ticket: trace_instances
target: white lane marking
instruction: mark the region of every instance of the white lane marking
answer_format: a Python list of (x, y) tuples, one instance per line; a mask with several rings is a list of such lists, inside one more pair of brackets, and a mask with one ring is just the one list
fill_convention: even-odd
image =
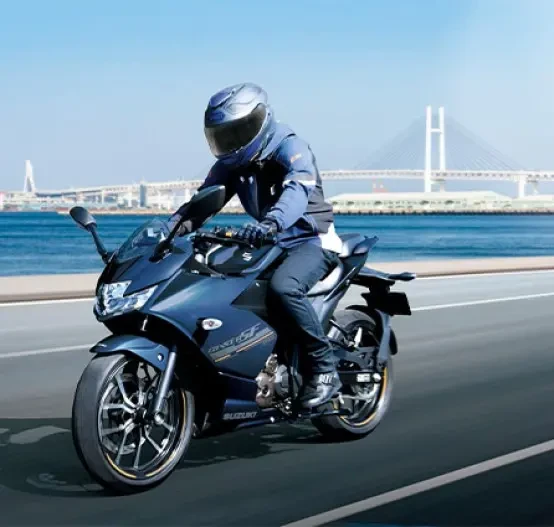
[(323, 525), (383, 506), (400, 500), (480, 474), (524, 460), (554, 450), (554, 439), (503, 455), (447, 473), (400, 488), (309, 517), (281, 526), (282, 527), (314, 527)]
[[(457, 303), (433, 305), (427, 306), (413, 307), (412, 312), (437, 310), (460, 307), (486, 304), (537, 298), (548, 297), (554, 296), (554, 292), (507, 297), (492, 299), (470, 301)], [(53, 348), (17, 352), (0, 354), (0, 359), (52, 353), (58, 353), (76, 350), (89, 349), (93, 346), (92, 345), (81, 345)]]
[(547, 293), (541, 293), (508, 297), (503, 297), (491, 299), (477, 300), (463, 302), (416, 307), (412, 308), (412, 312), (422, 311), (426, 311), (459, 307), (468, 306), (479, 305), (512, 301), (549, 297), (554, 296), (554, 292), (549, 292)]
[(93, 345), (73, 345), (73, 346), (39, 349), (35, 350), (21, 351), (16, 352), (4, 353), (0, 354), (0, 360), (5, 359), (14, 358), (37, 355), (46, 354), (62, 353), (65, 352), (76, 351), (89, 350)]
[[(550, 274), (554, 273), (554, 269), (550, 270), (534, 270), (512, 271), (483, 272), (475, 273), (456, 274), (444, 275), (426, 276), (416, 277), (415, 282), (427, 280), (455, 279), (489, 277), (502, 276), (509, 276), (543, 274)], [(396, 283), (398, 284), (404, 283), (400, 281)]]
[[(24, 331), (36, 330), (38, 328), (35, 326), (16, 326), (14, 327), (6, 327), (0, 328), (0, 334), (9, 333), (15, 333), (19, 332)], [(62, 330), (63, 326), (57, 326)], [(51, 329), (53, 327), (51, 326), (47, 326)]]
[(33, 306), (47, 305), (56, 304), (75, 303), (84, 302), (91, 302), (95, 300), (95, 297), (90, 297), (86, 298), (62, 299), (47, 300), (25, 301), (6, 302), (0, 303), (0, 308), (5, 307)]

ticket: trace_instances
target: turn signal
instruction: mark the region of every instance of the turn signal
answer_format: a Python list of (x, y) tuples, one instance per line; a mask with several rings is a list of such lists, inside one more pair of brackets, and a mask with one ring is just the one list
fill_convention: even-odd
[(202, 329), (208, 331), (220, 328), (222, 325), (222, 321), (219, 320), (214, 318), (208, 318), (202, 320), (201, 325)]

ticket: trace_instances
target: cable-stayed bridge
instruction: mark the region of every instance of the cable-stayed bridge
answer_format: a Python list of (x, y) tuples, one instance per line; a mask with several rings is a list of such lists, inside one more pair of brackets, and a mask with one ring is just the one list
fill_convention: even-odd
[[(554, 181), (554, 170), (534, 170), (526, 168), (499, 151), (451, 117), (446, 117), (443, 107), (439, 108), (438, 115), (433, 115), (432, 108), (428, 105), (426, 113), (351, 169), (341, 170), (322, 170), (323, 180), (353, 180), (422, 179), (424, 192), (432, 192), (436, 187), (444, 191), (446, 180), (511, 181), (517, 185), (519, 198), (525, 196), (527, 184), (531, 184), (536, 194), (539, 182)], [(74, 200), (81, 201), (94, 200), (101, 203), (106, 199), (124, 199), (130, 202), (136, 200), (142, 206), (146, 206), (151, 198), (184, 190), (186, 200), (203, 180), (178, 180), (162, 182), (147, 182), (54, 190), (36, 189), (32, 167), (27, 160), (23, 193), (8, 194), (6, 201), (29, 198), (51, 200)], [(438, 136), (438, 144), (433, 139), (434, 134)]]
[[(524, 197), (527, 183), (531, 183), (536, 193), (539, 181), (554, 181), (554, 170), (539, 170), (526, 168), (504, 154), (472, 132), (452, 117), (446, 117), (442, 106), (438, 112), (438, 126), (434, 126), (432, 108), (427, 106), (426, 115), (415, 120), (405, 129), (357, 165), (351, 170), (326, 171), (326, 179), (423, 179), (425, 192), (431, 192), (436, 184), (443, 190), (446, 180), (495, 180), (512, 181), (518, 185), (518, 197)], [(434, 133), (438, 135), (438, 144), (432, 141)]]

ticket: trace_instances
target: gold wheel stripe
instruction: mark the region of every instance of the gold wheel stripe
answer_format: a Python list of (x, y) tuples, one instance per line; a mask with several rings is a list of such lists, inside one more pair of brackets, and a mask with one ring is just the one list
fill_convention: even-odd
[(357, 427), (361, 427), (366, 425), (374, 419), (376, 415), (379, 408), (379, 404), (386, 391), (388, 380), (388, 368), (385, 368), (383, 376), (382, 388), (381, 394), (374, 410), (363, 422), (354, 424), (349, 421), (346, 416), (338, 416), (343, 422), (347, 423), (351, 426)]

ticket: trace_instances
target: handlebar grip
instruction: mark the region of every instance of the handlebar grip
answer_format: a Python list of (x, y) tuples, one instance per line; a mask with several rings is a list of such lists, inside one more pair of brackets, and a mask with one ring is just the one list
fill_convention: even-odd
[[(237, 238), (238, 230), (231, 227), (215, 227), (210, 230), (197, 230), (196, 233), (199, 238), (222, 242), (237, 243), (249, 246), (252, 244), (244, 240)], [(256, 246), (260, 246), (267, 243), (274, 244), (276, 240), (275, 234), (269, 233), (262, 238), (261, 242), (254, 245)]]
[(213, 233), (217, 236), (225, 238), (234, 238), (237, 234), (238, 233), (237, 229), (233, 229), (232, 227), (216, 227), (213, 229)]
[(201, 239), (208, 241), (231, 244), (237, 244), (250, 245), (246, 241), (234, 238), (233, 233), (229, 231), (220, 231), (216, 232), (210, 231), (196, 231), (195, 236), (196, 238)]

